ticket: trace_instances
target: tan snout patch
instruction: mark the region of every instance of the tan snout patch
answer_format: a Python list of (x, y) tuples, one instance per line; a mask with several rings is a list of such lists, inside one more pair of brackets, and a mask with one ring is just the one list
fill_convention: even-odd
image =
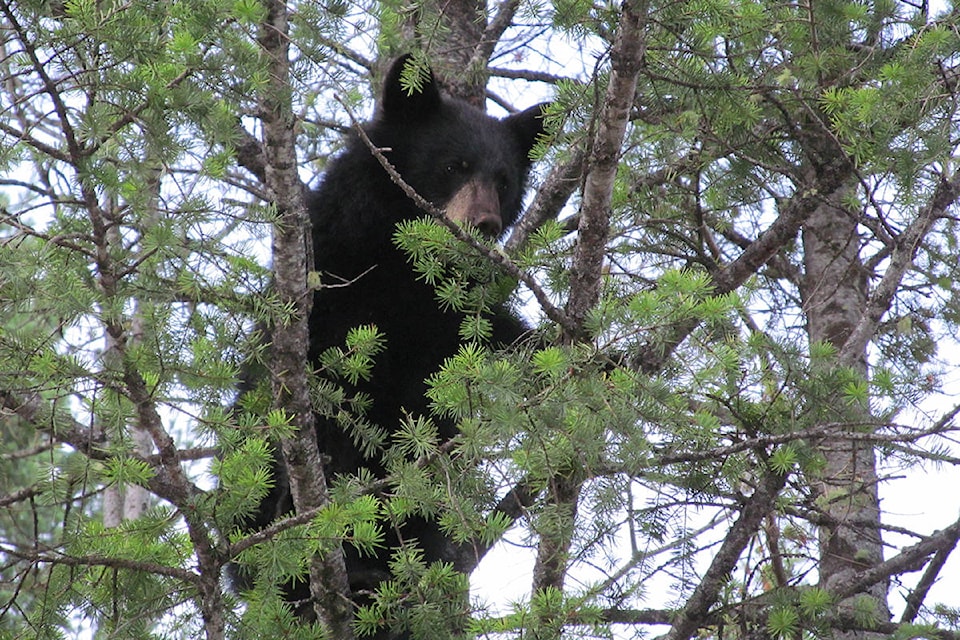
[(488, 182), (475, 179), (464, 184), (450, 199), (446, 204), (446, 213), (449, 218), (461, 224), (466, 224), (476, 228), (485, 235), (492, 237), (499, 236), (503, 227), (500, 212), (499, 196), (494, 185)]

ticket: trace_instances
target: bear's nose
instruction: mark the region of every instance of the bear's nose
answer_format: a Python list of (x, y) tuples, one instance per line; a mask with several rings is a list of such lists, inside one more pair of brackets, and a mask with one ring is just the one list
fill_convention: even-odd
[(494, 238), (499, 236), (502, 230), (502, 222), (499, 213), (487, 210), (478, 212), (473, 220), (471, 220), (471, 224), (479, 230), (483, 235)]
[(467, 224), (476, 228), (487, 237), (497, 238), (503, 230), (498, 192), (493, 184), (483, 179), (476, 178), (467, 182), (456, 191), (446, 204), (446, 213), (449, 218), (463, 224)]

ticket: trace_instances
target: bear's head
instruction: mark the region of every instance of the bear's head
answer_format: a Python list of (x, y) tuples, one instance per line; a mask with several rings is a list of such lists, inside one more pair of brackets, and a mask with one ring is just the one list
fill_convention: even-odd
[(538, 136), (543, 132), (543, 104), (498, 120), (467, 103), (441, 94), (430, 69), (421, 69), (419, 90), (408, 91), (402, 86), (401, 78), (405, 65), (412, 64), (411, 56), (402, 56), (393, 63), (387, 74), (376, 117), (366, 130), (374, 145), (381, 148), (406, 182), (428, 201), (445, 210), (450, 219), (473, 226), (489, 237), (498, 237), (516, 221), (521, 209), (523, 190), (531, 162), (530, 153)]

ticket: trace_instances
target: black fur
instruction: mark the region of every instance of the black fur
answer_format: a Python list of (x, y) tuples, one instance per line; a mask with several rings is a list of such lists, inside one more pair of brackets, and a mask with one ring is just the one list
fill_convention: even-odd
[[(386, 429), (396, 429), (405, 415), (428, 414), (425, 379), (459, 349), (460, 315), (439, 310), (433, 288), (418, 280), (405, 255), (392, 241), (397, 222), (425, 215), (392, 181), (364, 142), (353, 135), (343, 152), (331, 162), (318, 189), (307, 197), (312, 222), (315, 265), (324, 285), (351, 283), (347, 286), (323, 287), (317, 293), (309, 323), (311, 363), (328, 347), (343, 346), (348, 330), (359, 325), (375, 324), (386, 337), (386, 349), (377, 356), (371, 379), (348, 388), (348, 392), (363, 391), (374, 400), (366, 419)], [(399, 78), (407, 57), (395, 61), (387, 76), (375, 119), (363, 127), (367, 135), (418, 193), (441, 208), (453, 206), (452, 216), (474, 224), (490, 235), (498, 235), (516, 221), (530, 164), (529, 152), (543, 127), (540, 106), (498, 121), (468, 104), (441, 95), (431, 73), (424, 73), (422, 91), (407, 94)], [(384, 472), (379, 459), (365, 459), (337, 422), (317, 416), (317, 433), (328, 479), (366, 467), (379, 475)], [(387, 575), (388, 550), (376, 558), (361, 558), (348, 550), (347, 559), (352, 588), (370, 590)], [(278, 460), (276, 470), (277, 486), (263, 502), (259, 513), (246, 525), (252, 530), (293, 509), (282, 461)], [(428, 561), (442, 557), (443, 537), (431, 522), (409, 522), (403, 536), (421, 539)], [(509, 345), (525, 331), (523, 324), (504, 307), (492, 315), (494, 344)], [(306, 585), (291, 591), (291, 600), (308, 597)], [(445, 438), (454, 435), (452, 425), (441, 425)]]

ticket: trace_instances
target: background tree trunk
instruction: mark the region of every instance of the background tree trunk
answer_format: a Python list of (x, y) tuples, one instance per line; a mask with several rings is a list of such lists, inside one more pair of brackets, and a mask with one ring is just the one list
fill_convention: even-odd
[[(819, 445), (824, 457), (824, 468), (811, 484), (815, 505), (822, 511), (823, 521), (819, 529), (820, 557), (818, 565), (821, 585), (829, 591), (840, 580), (879, 564), (884, 559), (880, 528), (879, 481), (873, 445), (858, 439), (846, 440), (841, 435), (821, 441)], [(811, 343), (824, 343), (839, 351), (847, 341), (864, 313), (867, 296), (867, 272), (860, 259), (861, 237), (858, 231), (858, 215), (843, 202), (853, 190), (846, 185), (832, 194), (808, 217), (803, 226), (804, 271), (803, 288), (808, 337)], [(824, 418), (850, 422), (850, 431), (864, 433), (872, 421), (868, 405), (851, 405), (837, 395), (835, 408)], [(876, 621), (885, 623), (891, 618), (887, 602), (887, 581), (882, 579), (865, 591), (868, 601), (855, 604), (849, 601), (844, 608), (848, 613), (855, 606), (861, 611), (872, 611)], [(869, 376), (866, 351), (861, 349), (836, 364), (850, 368), (865, 381)], [(881, 634), (858, 632), (836, 633), (837, 638), (880, 638)]]

